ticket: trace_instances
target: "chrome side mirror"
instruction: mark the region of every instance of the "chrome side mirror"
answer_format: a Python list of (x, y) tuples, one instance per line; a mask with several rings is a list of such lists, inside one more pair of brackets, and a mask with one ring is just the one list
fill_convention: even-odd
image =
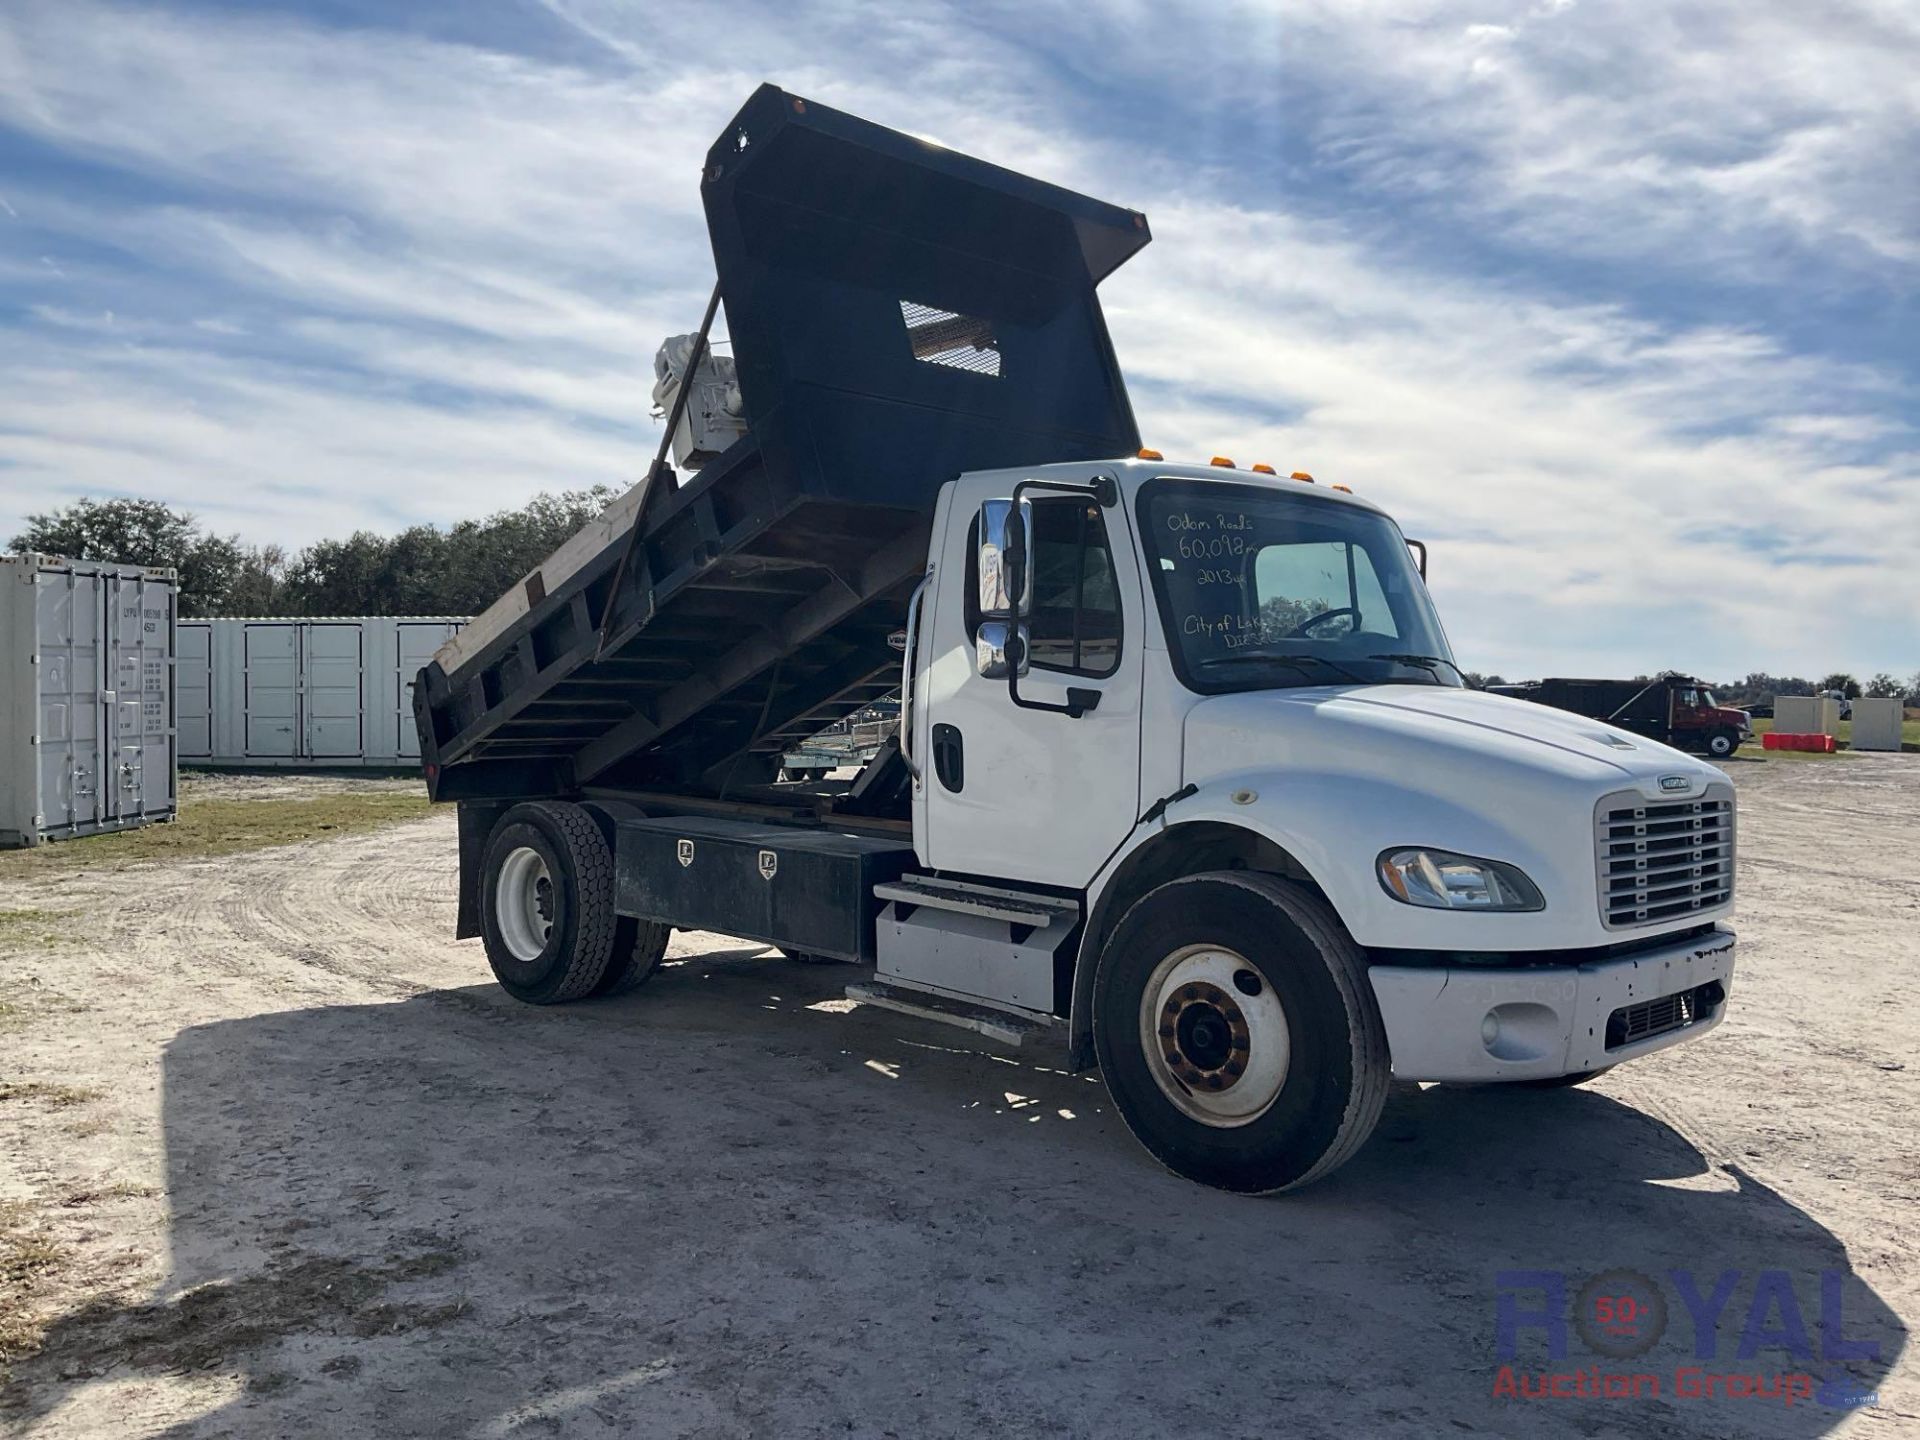
[(1012, 621), (1019, 614), (1032, 612), (1032, 543), (1031, 504), (1025, 500), (995, 499), (984, 502), (979, 513), (978, 609), (983, 621)]
[(1020, 626), (1017, 641), (1013, 636), (1009, 622), (1004, 620), (982, 620), (976, 635), (976, 667), (979, 677), (990, 679), (1005, 679), (1008, 674), (1010, 649), (1017, 656), (1020, 674), (1024, 676), (1029, 670), (1027, 655), (1029, 634), (1026, 626)]

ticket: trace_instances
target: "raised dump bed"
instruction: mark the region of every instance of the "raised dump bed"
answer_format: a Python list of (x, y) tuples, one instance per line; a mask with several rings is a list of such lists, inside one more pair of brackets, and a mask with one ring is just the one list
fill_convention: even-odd
[(808, 102), (769, 85), (757, 91), (710, 149), (701, 188), (749, 432), (687, 482), (644, 481), (439, 652), (414, 690), (424, 766), (435, 799), (552, 796), (591, 786), (724, 792), (770, 779), (784, 748), (895, 686), (900, 658), (889, 642), (925, 565), (931, 513), (939, 485), (962, 471), (1132, 454), (1140, 441), (1094, 287), (1151, 238), (1144, 217)]

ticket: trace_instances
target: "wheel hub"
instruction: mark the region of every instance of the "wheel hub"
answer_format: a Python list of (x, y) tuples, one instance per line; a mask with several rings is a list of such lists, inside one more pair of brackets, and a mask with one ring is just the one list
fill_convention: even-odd
[(548, 945), (556, 918), (556, 896), (551, 873), (539, 852), (527, 846), (513, 850), (502, 865), (494, 894), (495, 914), (502, 942), (513, 959), (529, 963), (539, 958)]
[(1271, 1108), (1286, 1082), (1291, 1056), (1291, 1040), (1285, 1011), (1276, 990), (1244, 956), (1216, 945), (1196, 944), (1170, 953), (1154, 968), (1141, 994), (1140, 1035), (1147, 1065), (1159, 1089), (1174, 1106), (1190, 1118), (1213, 1127), (1248, 1125)]
[(1251, 1048), (1248, 1023), (1239, 1006), (1217, 986), (1202, 981), (1181, 987), (1163, 1006), (1159, 1033), (1168, 1067), (1190, 1087), (1220, 1091), (1235, 1085), (1244, 1073)]

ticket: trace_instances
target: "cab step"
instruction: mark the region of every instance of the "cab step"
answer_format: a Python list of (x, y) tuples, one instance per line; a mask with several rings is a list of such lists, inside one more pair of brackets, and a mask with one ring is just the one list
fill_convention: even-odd
[(904, 920), (913, 907), (926, 907), (996, 921), (1029, 930), (1042, 929), (1061, 921), (1068, 927), (1079, 918), (1079, 904), (1071, 899), (1025, 891), (955, 881), (911, 873), (893, 881), (876, 884), (872, 892), (876, 898), (896, 903), (898, 917)]
[(846, 985), (846, 997), (860, 1003), (969, 1030), (1012, 1047), (1041, 1038), (1059, 1027), (1056, 1017), (1025, 1013), (1019, 1014), (919, 987), (880, 980), (863, 980)]

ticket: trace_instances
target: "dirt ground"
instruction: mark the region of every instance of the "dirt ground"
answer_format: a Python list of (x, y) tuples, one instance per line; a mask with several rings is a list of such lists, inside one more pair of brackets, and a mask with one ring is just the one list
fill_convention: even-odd
[[(1298, 1196), (1256, 1201), (1198, 1189), (1162, 1173), (1130, 1140), (1095, 1077), (1062, 1074), (1060, 1059), (844, 1002), (845, 969), (796, 965), (737, 939), (682, 933), (653, 981), (622, 1001), (545, 1010), (518, 1007), (492, 985), (478, 944), (453, 942), (453, 817), (211, 860), (31, 872), (0, 893), (0, 1275), (13, 1299), (0, 1339), (17, 1357), (0, 1403), (0, 1430), (23, 1436), (1348, 1435), (1920, 1435), (1920, 1388), (1902, 1351), (1920, 1308), (1920, 1028), (1913, 997), (1920, 952), (1920, 758), (1893, 756), (1731, 766), (1742, 793), (1740, 951), (1730, 1018), (1715, 1035), (1565, 1092), (1400, 1087), (1366, 1151), (1331, 1180)], [(1658, 1344), (1637, 1360), (1553, 1359), (1541, 1327), (1520, 1330), (1516, 1372), (1652, 1372), (1657, 1398), (1500, 1397), (1500, 1295), (1537, 1309), (1542, 1298), (1505, 1271), (1559, 1272), (1571, 1297), (1590, 1276), (1620, 1268), (1652, 1278), (1672, 1308)], [(1675, 1392), (1676, 1366), (1748, 1376), (1807, 1371), (1878, 1400), (1865, 1406)], [(1726, 1299), (1718, 1325), (1693, 1326), (1675, 1270)], [(1805, 1364), (1788, 1345), (1803, 1327), (1829, 1360), (1852, 1344), (1849, 1364)]]

